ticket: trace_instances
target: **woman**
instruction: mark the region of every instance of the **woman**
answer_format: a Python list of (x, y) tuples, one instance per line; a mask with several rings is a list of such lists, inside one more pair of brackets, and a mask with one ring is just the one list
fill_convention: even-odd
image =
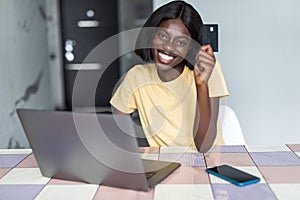
[(137, 39), (135, 52), (146, 64), (134, 66), (127, 74), (124, 80), (113, 96), (110, 102), (114, 109), (114, 113), (131, 114), (137, 109), (139, 114), (144, 131), (150, 146), (170, 146), (174, 145), (183, 146), (195, 145), (200, 152), (205, 152), (209, 150), (213, 144), (218, 142), (222, 144), (221, 134), (217, 134), (217, 124), (219, 104), (219, 98), (228, 95), (228, 93), (220, 65), (216, 60), (210, 45), (202, 45), (202, 35), (201, 31), (203, 23), (199, 14), (191, 5), (183, 1), (173, 1), (161, 7), (154, 11), (145, 24)]

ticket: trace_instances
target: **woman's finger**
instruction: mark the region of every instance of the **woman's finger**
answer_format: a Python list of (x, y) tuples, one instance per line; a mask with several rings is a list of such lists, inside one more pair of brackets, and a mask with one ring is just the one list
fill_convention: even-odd
[(210, 55), (214, 57), (213, 49), (212, 48), (210, 44), (205, 45), (201, 46), (201, 49), (208, 53)]

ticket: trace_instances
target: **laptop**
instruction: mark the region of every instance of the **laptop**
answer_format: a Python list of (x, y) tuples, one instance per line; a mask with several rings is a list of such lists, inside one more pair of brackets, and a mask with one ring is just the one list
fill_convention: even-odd
[(80, 113), (65, 111), (57, 111), (26, 109), (17, 109), (17, 113), (43, 176), (67, 180), (79, 181), (89, 183), (137, 190), (148, 191), (178, 168), (181, 165), (178, 163), (141, 159), (137, 142), (134, 132), (134, 123), (130, 116), (94, 113)]

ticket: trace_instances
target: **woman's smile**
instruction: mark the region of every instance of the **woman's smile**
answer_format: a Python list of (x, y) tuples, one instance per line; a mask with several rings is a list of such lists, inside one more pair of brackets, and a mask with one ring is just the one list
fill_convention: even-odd
[(157, 50), (158, 54), (157, 52), (158, 56), (157, 56), (159, 61), (163, 64), (169, 64), (177, 57), (176, 55), (166, 51)]

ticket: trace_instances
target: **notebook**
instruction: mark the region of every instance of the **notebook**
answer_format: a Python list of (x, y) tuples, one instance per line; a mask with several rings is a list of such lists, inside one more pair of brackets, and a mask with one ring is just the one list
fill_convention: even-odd
[(130, 116), (95, 113), (80, 113), (65, 111), (57, 111), (26, 109), (17, 109), (17, 113), (29, 143), (37, 160), (40, 169), (43, 176), (89, 183), (138, 190), (148, 191), (179, 167), (179, 163), (168, 162), (152, 160), (142, 160), (140, 156), (136, 137), (135, 136), (135, 125)]

